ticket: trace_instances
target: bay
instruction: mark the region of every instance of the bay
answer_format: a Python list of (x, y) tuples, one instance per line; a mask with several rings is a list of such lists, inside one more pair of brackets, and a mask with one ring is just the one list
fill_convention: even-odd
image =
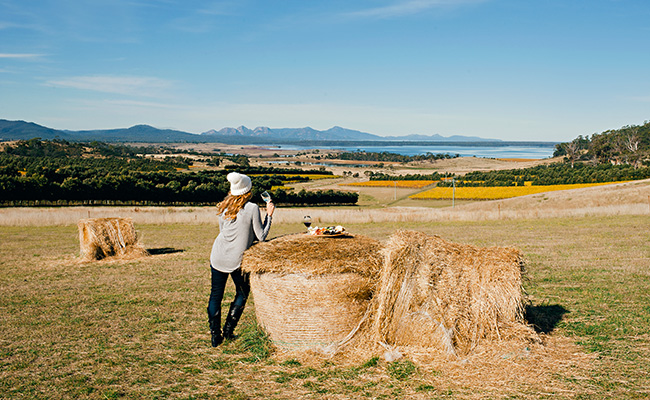
[[(528, 146), (524, 145), (500, 146), (461, 146), (445, 145), (413, 146), (409, 145), (389, 146), (384, 145), (380, 146), (363, 145), (361, 146), (316, 146), (320, 149), (326, 149), (347, 151), (352, 152), (356, 151), (375, 152), (379, 153), (383, 152), (387, 152), (410, 156), (426, 154), (426, 153), (439, 154), (448, 154), (452, 156), (459, 155), (463, 157), (498, 158), (544, 159), (552, 157), (554, 150), (554, 145), (542, 146)], [(278, 147), (284, 150), (297, 150), (302, 151), (314, 149), (313, 146), (283, 145)]]

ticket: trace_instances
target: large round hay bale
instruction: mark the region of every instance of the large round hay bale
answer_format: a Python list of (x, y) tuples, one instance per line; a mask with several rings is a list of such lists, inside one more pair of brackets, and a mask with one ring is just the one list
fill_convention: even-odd
[(511, 334), (522, 335), (535, 335), (526, 325), (523, 316), (523, 301), (522, 276), (524, 269), (523, 255), (516, 249), (497, 247), (482, 248), (474, 246), (449, 242), (439, 237), (413, 231), (398, 231), (390, 237), (383, 250), (385, 257), (378, 292), (373, 300), (372, 326), (374, 341), (400, 346), (413, 346), (438, 348), (451, 354), (458, 352), (466, 353), (481, 341), (501, 339)]
[(380, 243), (364, 236), (348, 238), (324, 238), (299, 234), (286, 236), (258, 244), (245, 253), (242, 264), (243, 270), (251, 273), (251, 284), (258, 321), (278, 347), (288, 350), (325, 349), (343, 340), (357, 327), (367, 310), (381, 262)]
[(263, 273), (251, 275), (251, 285), (255, 302), (255, 309), (258, 320), (276, 345), (284, 349), (293, 350), (311, 348), (324, 348), (344, 339), (358, 324), (367, 308), (370, 295), (368, 278), (354, 273), (315, 275), (303, 274), (293, 274)]

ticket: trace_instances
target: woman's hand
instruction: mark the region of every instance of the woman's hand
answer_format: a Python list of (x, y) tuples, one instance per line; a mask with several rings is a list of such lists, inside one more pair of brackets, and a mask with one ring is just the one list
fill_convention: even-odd
[(268, 204), (267, 202), (266, 212), (269, 217), (272, 217), (273, 214), (275, 209), (275, 206), (273, 202), (269, 202)]

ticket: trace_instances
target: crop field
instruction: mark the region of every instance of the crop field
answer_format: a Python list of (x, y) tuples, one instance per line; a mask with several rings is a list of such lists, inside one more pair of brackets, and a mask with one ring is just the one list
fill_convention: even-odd
[(311, 180), (332, 179), (336, 178), (340, 178), (342, 176), (327, 174), (282, 174), (274, 173), (272, 174), (249, 174), (249, 176), (281, 176), (287, 179), (291, 180), (291, 178), (308, 178)]
[(542, 159), (537, 159), (519, 158), (498, 158), (497, 160), (501, 161), (505, 161), (510, 162), (517, 163), (528, 162), (539, 161)]
[[(521, 249), (527, 260), (528, 277), (525, 287), (529, 297), (527, 316), (542, 334), (544, 344), (515, 348), (479, 348), (467, 357), (422, 364), (409, 357), (388, 363), (381, 356), (344, 365), (321, 358), (288, 357), (275, 351), (256, 323), (252, 297), (236, 332), (240, 337), (217, 348), (210, 347), (205, 309), (209, 292), (209, 252), (218, 228), (213, 224), (171, 223), (135, 224), (144, 245), (156, 255), (144, 258), (81, 263), (78, 258), (79, 248), (76, 220), (65, 226), (1, 226), (0, 231), (0, 356), (1, 363), (0, 398), (74, 399), (159, 398), (192, 399), (397, 399), (491, 399), (495, 398), (626, 399), (650, 397), (650, 243), (647, 232), (650, 214), (637, 215), (593, 216), (519, 220), (345, 223), (348, 231), (384, 240), (397, 229), (415, 229), (453, 241), (484, 246), (511, 246)], [(301, 223), (274, 223), (271, 237), (304, 230)], [(229, 284), (224, 303), (224, 313), (234, 292)]]
[(503, 199), (540, 193), (556, 191), (575, 189), (612, 184), (613, 182), (605, 183), (576, 184), (556, 185), (534, 186), (508, 186), (486, 187), (456, 187), (454, 195), (454, 189), (450, 187), (435, 187), (425, 191), (409, 196), (412, 199), (451, 199), (455, 196), (456, 199), (476, 200), (488, 200)]
[(428, 180), (400, 180), (394, 181), (374, 180), (370, 180), (372, 181), (344, 183), (339, 185), (351, 186), (364, 187), (388, 187), (409, 188), (421, 189), (438, 181)]

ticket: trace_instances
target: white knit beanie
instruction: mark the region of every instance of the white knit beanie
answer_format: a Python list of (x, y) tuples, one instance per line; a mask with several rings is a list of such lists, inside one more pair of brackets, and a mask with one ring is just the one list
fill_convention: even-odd
[(252, 187), (251, 179), (246, 175), (235, 172), (232, 172), (227, 175), (227, 179), (230, 183), (230, 193), (235, 196), (242, 195), (250, 191)]

